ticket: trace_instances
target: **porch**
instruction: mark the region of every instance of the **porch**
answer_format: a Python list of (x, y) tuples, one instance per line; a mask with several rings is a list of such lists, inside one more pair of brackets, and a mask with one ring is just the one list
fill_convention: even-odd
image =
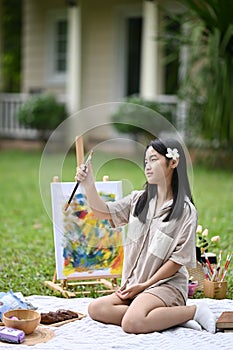
[[(21, 105), (28, 99), (32, 96), (31, 94), (21, 93), (0, 93), (0, 139), (5, 139), (28, 140), (38, 140), (40, 134), (37, 129), (30, 128), (20, 123), (17, 117), (17, 113)], [(57, 100), (61, 102), (65, 102), (65, 95), (58, 95)]]
[[(20, 107), (31, 95), (24, 93), (0, 93), (0, 139), (21, 140), (33, 140), (31, 141), (39, 140), (39, 136), (40, 134), (38, 130), (26, 127), (19, 122), (17, 118), (17, 112)], [(183, 125), (183, 121), (185, 120), (186, 110), (186, 106), (184, 102), (179, 100), (175, 95), (157, 95), (156, 101), (162, 104), (170, 105), (174, 105), (175, 109), (176, 118), (175, 125), (182, 133)], [(67, 103), (65, 95), (58, 95), (57, 99), (61, 102)]]

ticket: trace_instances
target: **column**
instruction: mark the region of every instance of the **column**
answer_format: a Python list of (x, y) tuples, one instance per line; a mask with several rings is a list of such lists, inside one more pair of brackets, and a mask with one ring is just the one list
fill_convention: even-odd
[(158, 43), (157, 39), (158, 31), (158, 6), (156, 1), (143, 0), (143, 23), (142, 42), (141, 65), (140, 91), (141, 97), (147, 99), (155, 99), (159, 92), (159, 85), (158, 62)]
[(0, 0), (0, 93), (3, 87), (3, 83), (2, 68), (2, 63), (3, 51), (2, 53), (3, 45), (3, 36), (2, 32), (3, 34), (2, 26), (3, 14), (2, 16), (3, 12), (3, 7), (2, 0)]
[(81, 104), (81, 13), (80, 6), (78, 6), (77, 1), (68, 1), (69, 6), (68, 11), (68, 39), (67, 62), (67, 104), (70, 115), (80, 110)]
[[(184, 140), (186, 136), (185, 130), (186, 132), (185, 124), (186, 126), (186, 121), (188, 113), (188, 102), (184, 100), (178, 100), (177, 107), (177, 113), (176, 126), (183, 138)], [(178, 75), (179, 73), (179, 84), (183, 84), (185, 79), (187, 78), (187, 71), (188, 67), (189, 53), (188, 46), (186, 45), (182, 45), (180, 51), (180, 55), (179, 60), (180, 62)], [(187, 23), (184, 23), (181, 27), (181, 33), (184, 37), (188, 37), (189, 27)]]

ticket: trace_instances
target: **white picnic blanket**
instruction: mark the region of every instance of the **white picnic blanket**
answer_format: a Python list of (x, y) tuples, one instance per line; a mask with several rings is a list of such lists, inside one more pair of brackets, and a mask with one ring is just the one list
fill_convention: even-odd
[[(30, 347), (22, 344), (18, 345), (14, 345), (0, 342), (0, 349), (9, 350), (15, 349), (26, 350), (39, 350), (72, 350), (80, 349), (83, 350), (108, 350), (112, 349), (127, 350), (178, 350), (200, 349), (211, 350), (233, 350), (233, 333), (223, 333), (219, 332), (212, 334), (205, 331), (197, 331), (181, 327), (177, 327), (161, 332), (155, 332), (148, 334), (141, 334), (137, 335), (125, 333), (120, 326), (107, 325), (94, 321), (88, 316), (87, 311), (88, 305), (92, 299), (90, 298), (78, 298), (66, 299), (57, 297), (41, 296), (34, 295), (27, 298), (34, 306), (38, 307), (38, 312), (43, 312), (54, 311), (60, 308), (63, 308), (84, 313), (87, 315), (85, 318), (57, 327), (52, 328), (55, 333), (55, 337), (51, 339), (46, 343), (41, 343)], [(224, 311), (233, 311), (233, 300), (226, 299), (220, 300), (204, 299), (211, 309), (217, 317)], [(203, 302), (203, 299), (189, 299), (188, 304)]]

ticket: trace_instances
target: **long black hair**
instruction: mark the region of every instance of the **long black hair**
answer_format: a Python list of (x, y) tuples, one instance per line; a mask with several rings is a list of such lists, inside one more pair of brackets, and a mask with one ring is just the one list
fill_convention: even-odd
[[(165, 156), (168, 164), (171, 159), (166, 156), (167, 152), (167, 148), (177, 149), (179, 154), (179, 161), (178, 166), (174, 169), (171, 184), (173, 196), (173, 201), (169, 212), (164, 221), (168, 221), (174, 218), (178, 219), (182, 214), (184, 206), (185, 196), (187, 196), (193, 204), (193, 202), (187, 172), (187, 167), (185, 154), (180, 142), (174, 139), (168, 139), (162, 142), (160, 139), (155, 139), (149, 143), (145, 150), (144, 159), (144, 168), (145, 166), (145, 155), (147, 150), (150, 146), (161, 155)], [(157, 184), (149, 184), (146, 181), (145, 189), (135, 206), (134, 216), (138, 217), (141, 222), (145, 223), (150, 201), (156, 195), (157, 191)]]

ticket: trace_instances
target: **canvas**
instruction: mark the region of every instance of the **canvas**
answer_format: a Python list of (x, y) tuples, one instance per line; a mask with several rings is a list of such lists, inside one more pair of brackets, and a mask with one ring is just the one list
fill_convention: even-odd
[[(123, 239), (124, 232), (123, 228), (112, 228), (110, 224), (107, 220), (97, 220), (88, 206), (84, 190), (80, 184), (68, 209), (64, 210), (65, 206), (76, 183), (69, 183), (55, 182), (51, 184), (53, 224), (55, 251), (57, 279), (82, 279), (102, 277), (106, 278), (117, 277), (121, 277), (123, 258)], [(110, 181), (108, 182), (96, 182), (96, 187), (98, 192), (105, 201), (113, 201), (122, 198), (122, 185), (121, 181)]]

